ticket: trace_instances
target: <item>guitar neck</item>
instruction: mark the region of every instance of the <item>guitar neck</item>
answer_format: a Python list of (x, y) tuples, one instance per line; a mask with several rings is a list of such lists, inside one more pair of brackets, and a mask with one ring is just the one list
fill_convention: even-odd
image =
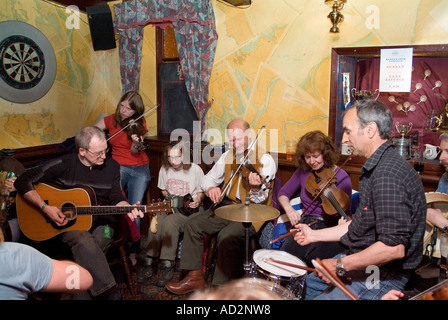
[(145, 205), (141, 205), (139, 206), (76, 206), (76, 211), (77, 215), (105, 215), (122, 214), (126, 214), (130, 212), (134, 208), (136, 208), (141, 211), (144, 212), (146, 211), (146, 207)]

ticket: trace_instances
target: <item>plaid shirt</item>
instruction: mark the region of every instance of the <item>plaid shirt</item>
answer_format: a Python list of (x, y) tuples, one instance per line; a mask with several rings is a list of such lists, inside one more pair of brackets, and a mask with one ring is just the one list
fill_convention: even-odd
[(377, 149), (373, 155), (368, 159), (361, 170), (360, 183), (360, 201), (347, 233), (340, 240), (349, 248), (351, 254), (365, 249), (379, 240), (388, 246), (405, 245), (405, 258), (391, 262), (384, 267), (404, 270), (415, 268), (421, 260), (423, 252), (423, 238), (426, 221), (426, 200), (422, 183), (418, 175), (408, 162), (401, 157), (393, 148), (391, 142), (387, 141)]

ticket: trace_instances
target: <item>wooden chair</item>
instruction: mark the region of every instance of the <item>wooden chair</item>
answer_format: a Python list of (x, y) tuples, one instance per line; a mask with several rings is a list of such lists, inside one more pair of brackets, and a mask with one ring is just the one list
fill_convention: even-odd
[[(131, 273), (131, 269), (127, 251), (125, 247), (126, 243), (125, 239), (120, 235), (118, 235), (111, 244), (110, 248), (109, 248), (107, 256), (113, 258), (108, 258), (109, 264), (110, 266), (118, 264), (122, 266), (125, 275), (129, 290), (133, 298), (137, 297), (136, 296), (136, 289), (134, 285)], [(118, 254), (118, 258), (112, 256), (115, 250)]]

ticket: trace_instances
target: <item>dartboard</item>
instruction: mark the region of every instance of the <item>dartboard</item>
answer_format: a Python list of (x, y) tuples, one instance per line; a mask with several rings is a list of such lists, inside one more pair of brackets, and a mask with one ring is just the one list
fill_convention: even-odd
[(38, 100), (48, 92), (54, 82), (56, 71), (56, 61), (54, 52), (47, 38), (37, 29), (30, 25), (23, 22), (15, 21), (6, 21), (0, 23), (0, 97), (12, 102), (21, 103), (28, 103)]

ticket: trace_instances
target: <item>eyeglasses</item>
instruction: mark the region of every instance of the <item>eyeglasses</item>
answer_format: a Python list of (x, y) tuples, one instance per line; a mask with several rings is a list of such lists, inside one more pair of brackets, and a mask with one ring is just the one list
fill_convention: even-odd
[(97, 158), (101, 158), (100, 157), (107, 154), (109, 150), (109, 148), (108, 148), (104, 150), (99, 152), (91, 152), (91, 151), (87, 149), (85, 149), (93, 155), (97, 157)]

